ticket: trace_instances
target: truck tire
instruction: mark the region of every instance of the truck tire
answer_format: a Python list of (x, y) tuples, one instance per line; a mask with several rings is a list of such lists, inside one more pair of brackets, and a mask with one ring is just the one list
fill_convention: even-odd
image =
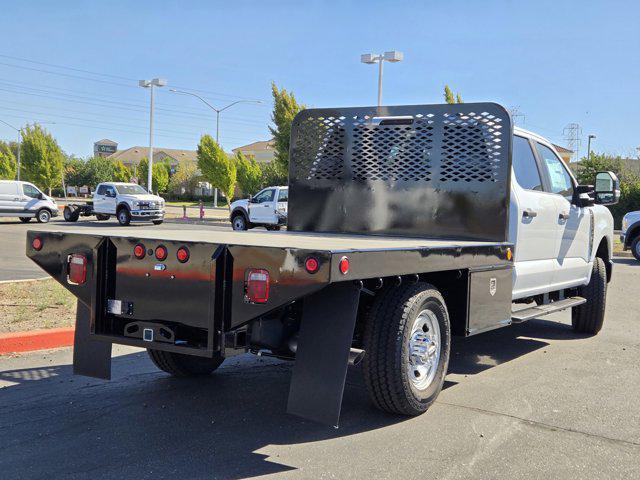
[(118, 222), (123, 226), (127, 226), (130, 224), (131, 220), (131, 215), (127, 207), (121, 207), (117, 212), (116, 217), (117, 215)]
[(572, 327), (576, 332), (594, 335), (598, 333), (603, 326), (606, 302), (607, 284), (606, 268), (603, 259), (597, 257), (594, 259), (592, 272), (590, 280), (588, 284), (583, 286), (578, 289), (578, 295), (587, 299), (586, 303), (572, 308)]
[(188, 377), (208, 375), (218, 368), (223, 363), (224, 358), (220, 356), (216, 356), (209, 358), (163, 351), (151, 349), (147, 349), (148, 354), (152, 361), (159, 369), (177, 377)]
[(633, 240), (631, 244), (631, 251), (633, 255), (636, 260), (640, 261), (640, 235), (637, 235)]
[(235, 213), (232, 217), (231, 221), (233, 230), (237, 231), (241, 231), (248, 230), (249, 227), (248, 222), (244, 214), (240, 213)]
[(51, 213), (48, 209), (42, 208), (37, 212), (36, 217), (38, 223), (47, 223), (50, 221), (51, 217)]
[(78, 220), (79, 216), (79, 210), (76, 208), (68, 206), (65, 206), (65, 207), (63, 211), (63, 216), (66, 222), (75, 222)]
[(105, 221), (109, 220), (110, 216), (111, 215), (103, 214), (96, 214), (96, 219), (99, 221)]
[(19, 219), (21, 222), (26, 223), (30, 222), (32, 217), (19, 217)]
[(364, 331), (364, 348), (366, 352), (363, 362), (364, 381), (373, 403), (380, 409), (391, 413), (414, 416), (424, 413), (435, 400), (442, 388), (448, 366), (451, 338), (449, 316), (443, 297), (437, 289), (428, 283), (421, 283), (395, 288), (391, 287), (376, 298), (367, 315)]

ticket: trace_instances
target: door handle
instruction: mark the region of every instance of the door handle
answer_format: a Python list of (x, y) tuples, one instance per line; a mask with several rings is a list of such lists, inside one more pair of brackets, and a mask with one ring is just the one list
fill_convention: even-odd
[(523, 218), (533, 218), (537, 216), (537, 212), (529, 209), (525, 209), (522, 214)]
[(561, 212), (559, 215), (559, 220), (568, 220), (570, 218), (570, 214), (569, 213)]

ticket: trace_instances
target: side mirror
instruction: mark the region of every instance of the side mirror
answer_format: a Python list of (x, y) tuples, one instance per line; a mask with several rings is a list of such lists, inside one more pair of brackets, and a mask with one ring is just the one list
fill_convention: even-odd
[(42, 193), (38, 193), (37, 196), (38, 199), (43, 200), (44, 200), (44, 195)]
[(620, 182), (616, 175), (610, 171), (598, 172), (595, 179), (595, 204), (610, 205), (617, 204), (620, 198)]

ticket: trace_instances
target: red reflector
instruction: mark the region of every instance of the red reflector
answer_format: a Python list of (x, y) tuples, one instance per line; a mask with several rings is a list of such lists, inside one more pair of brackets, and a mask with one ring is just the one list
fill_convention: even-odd
[(68, 282), (72, 284), (84, 284), (86, 280), (87, 260), (85, 256), (81, 254), (73, 254), (68, 257)]
[(349, 263), (349, 259), (345, 256), (340, 259), (339, 264), (339, 269), (342, 274), (345, 275), (348, 273), (350, 265)]
[(39, 237), (35, 237), (32, 241), (32, 246), (34, 250), (38, 251), (42, 249), (43, 243), (42, 241)]
[(267, 303), (269, 296), (269, 274), (267, 270), (261, 269), (250, 269), (248, 271), (245, 286), (245, 301), (253, 303)]
[(158, 246), (155, 250), (155, 255), (158, 260), (162, 261), (166, 259), (168, 254), (166, 247), (162, 246)]
[(319, 263), (317, 259), (313, 257), (308, 257), (305, 261), (305, 267), (309, 274), (310, 273), (315, 273), (318, 271), (319, 267)]
[(137, 244), (134, 248), (134, 256), (139, 259), (141, 259), (145, 257), (146, 251), (145, 246), (141, 244)]
[(177, 251), (177, 258), (179, 262), (184, 263), (188, 261), (190, 256), (189, 251), (186, 247), (180, 247)]

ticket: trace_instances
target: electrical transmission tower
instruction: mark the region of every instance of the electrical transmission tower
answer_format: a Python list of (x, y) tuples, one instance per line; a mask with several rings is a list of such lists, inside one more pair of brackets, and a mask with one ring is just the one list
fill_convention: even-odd
[(576, 162), (580, 160), (579, 153), (581, 144), (582, 130), (579, 124), (575, 123), (570, 123), (564, 127), (563, 132), (563, 137), (566, 143), (567, 149), (573, 150), (575, 157)]
[(509, 109), (509, 112), (513, 121), (514, 125), (523, 126), (525, 123), (525, 115), (520, 111), (518, 106), (514, 106)]

